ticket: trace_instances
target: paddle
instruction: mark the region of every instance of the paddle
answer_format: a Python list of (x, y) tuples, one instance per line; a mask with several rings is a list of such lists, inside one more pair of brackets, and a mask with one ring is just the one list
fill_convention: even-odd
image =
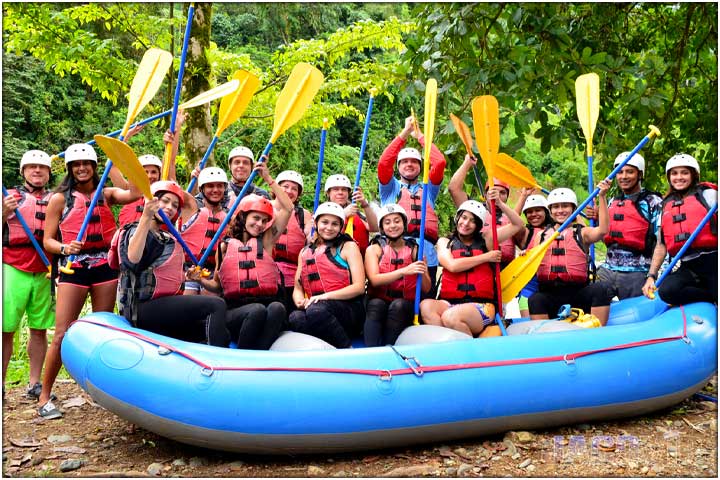
[[(221, 102), (218, 117), (218, 124), (216, 132), (212, 140), (198, 166), (201, 171), (204, 168), (211, 153), (215, 147), (219, 137), (226, 128), (242, 116), (260, 84), (259, 79), (251, 73), (244, 70), (239, 70), (234, 73), (232, 81), (238, 82), (239, 86), (233, 95), (225, 96)], [(193, 177), (186, 191), (190, 192), (194, 189), (197, 182), (197, 177)]]
[[(316, 182), (314, 196), (314, 200), (313, 215), (319, 205), (319, 200), (321, 189), (323, 165), (324, 165), (325, 148), (328, 126), (328, 118), (323, 118), (323, 127), (321, 132), (320, 147), (319, 160), (317, 170)], [(315, 230), (314, 221), (311, 230), (311, 237)]]
[[(48, 269), (49, 272), (51, 268), (50, 262), (41, 246), (39, 244), (33, 233), (18, 209), (16, 208), (14, 211), (15, 215), (29, 239), (39, 255), (40, 259)], [(9, 193), (3, 184), (2, 189), (3, 197), (7, 197)]]
[[(181, 104), (178, 108), (184, 110), (202, 105), (216, 99), (230, 94), (237, 88), (237, 84), (231, 81), (204, 92)], [(138, 122), (131, 125), (131, 129), (137, 126), (146, 125), (171, 114), (172, 110), (165, 111)], [(119, 129), (103, 135), (109, 137), (117, 137), (123, 130)], [(63, 151), (53, 156), (52, 158), (64, 158), (65, 152)], [(85, 143), (89, 145), (95, 145), (96, 141), (93, 139)]]
[(654, 286), (650, 293), (650, 298), (655, 299), (654, 291), (657, 290), (666, 277), (670, 274), (675, 266), (692, 244), (703, 228), (717, 211), (718, 206), (717, 202), (706, 214), (702, 219), (691, 235), (683, 245), (672, 260), (658, 280), (656, 281)]
[[(376, 93), (376, 89), (370, 88), (370, 95), (364, 127), (358, 164), (353, 189), (353, 193), (358, 189), (362, 172), (363, 160), (369, 134), (370, 120), (372, 112), (372, 108), (374, 103), (374, 97)], [(346, 229), (346, 233), (352, 237), (354, 230), (353, 223), (354, 225), (354, 216), (351, 216), (347, 223)]]
[[(478, 149), (487, 174), (490, 187), (494, 186), (495, 165), (498, 154), (500, 138), (499, 129), (499, 109), (497, 100), (494, 96), (487, 95), (474, 98), (472, 102), (473, 121)], [(500, 263), (495, 263), (495, 272), (497, 299), (497, 313), (501, 320), (503, 315), (501, 280), (500, 275)], [(498, 250), (496, 207), (494, 200), (490, 202), (490, 207), (493, 250)]]
[[(577, 113), (586, 142), (587, 150), (588, 178), (588, 192), (592, 191), (594, 187), (593, 174), (593, 162), (592, 141), (599, 113), (599, 78), (597, 74), (593, 73), (588, 73), (578, 77), (575, 82), (576, 90)], [(590, 245), (589, 250), (591, 262), (594, 264), (594, 245)], [(595, 227), (595, 221), (590, 218), (590, 226)]]
[[(120, 138), (124, 138), (132, 123), (138, 114), (149, 102), (154, 96), (163, 81), (164, 77), (172, 62), (172, 56), (169, 52), (154, 48), (151, 48), (144, 54), (132, 83), (129, 96), (129, 106), (125, 124), (121, 132)], [(103, 188), (112, 167), (112, 160), (108, 157), (103, 174), (96, 189), (76, 239), (78, 242), (82, 241), (88, 226), (90, 219), (100, 197), (103, 193)], [(72, 255), (68, 257), (66, 265), (58, 267), (63, 273), (70, 274), (75, 273), (71, 266), (76, 256)]]
[[(274, 119), (274, 126), (270, 140), (261, 155), (259, 161), (262, 162), (268, 155), (276, 139), (286, 130), (300, 120), (324, 81), (323, 75), (318, 69), (307, 63), (298, 63), (293, 69), (286, 83), (277, 100)], [(253, 170), (214, 236), (211, 240), (197, 265), (202, 267), (233, 216), (236, 209), (257, 175), (257, 171)]]
[[(423, 154), (423, 188), (421, 208), (421, 221), (419, 233), (418, 261), (424, 259), (426, 213), (427, 212), (428, 190), (431, 148), (433, 139), (437, 97), (437, 81), (432, 78), (427, 81), (425, 95), (424, 149)], [(422, 274), (418, 274), (416, 282), (413, 325), (419, 325), (419, 318), (422, 281)]]
[[(95, 138), (99, 147), (101, 148), (108, 158), (113, 158), (116, 166), (128, 179), (128, 181), (140, 189), (144, 197), (149, 200), (152, 196), (149, 179), (133, 150), (125, 143), (114, 138), (100, 135), (96, 135)], [(167, 227), (169, 232), (174, 236), (193, 263), (197, 263), (197, 259), (187, 245), (171, 221), (162, 209), (159, 209), (158, 214)], [(210, 275), (208, 271), (206, 275)]]
[[(450, 116), (451, 121), (455, 129), (462, 141), (466, 149), (468, 155), (475, 158), (472, 149), (473, 139), (469, 127), (458, 117), (451, 113)], [(483, 187), (481, 182), (477, 165), (473, 163), (473, 171), (481, 201), (484, 201)]]
[[(503, 287), (503, 296), (510, 298), (516, 296), (535, 274), (546, 252), (550, 245), (564, 229), (571, 225), (576, 216), (596, 197), (600, 190), (596, 187), (586, 200), (580, 204), (552, 236), (541, 244), (531, 249), (524, 254), (515, 258), (501, 273), (501, 279)], [(626, 165), (630, 158), (648, 143), (652, 138), (660, 135), (660, 130), (651, 124), (650, 131), (623, 161), (611, 171), (605, 180), (612, 181), (619, 171)]]
[[(499, 153), (495, 165), (496, 169), (495, 174), (496, 178), (505, 182), (512, 186), (519, 187), (535, 188), (540, 189), (545, 195), (549, 194), (548, 190), (542, 187), (537, 183), (529, 169), (516, 160), (504, 153)], [(581, 212), (580, 215), (587, 218), (585, 214)]]
[[(178, 76), (174, 95), (173, 106), (170, 121), (170, 131), (175, 132), (177, 115), (185, 68), (188, 47), (194, 13), (194, 2), (189, 3), (186, 26), (184, 34), (180, 60), (178, 71)], [(172, 143), (168, 143), (165, 148), (161, 178), (163, 180), (167, 180), (169, 176), (170, 164), (170, 158), (172, 154)]]

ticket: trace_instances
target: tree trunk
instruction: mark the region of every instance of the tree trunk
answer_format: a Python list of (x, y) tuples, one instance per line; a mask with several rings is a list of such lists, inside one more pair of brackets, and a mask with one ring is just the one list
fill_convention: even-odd
[[(188, 47), (187, 60), (183, 82), (183, 93), (182, 98), (190, 99), (210, 88), (211, 68), (205, 52), (210, 46), (212, 3), (196, 2), (191, 33)], [(184, 149), (188, 170), (192, 170), (201, 160), (212, 138), (212, 119), (209, 104), (189, 109), (185, 126)], [(209, 164), (214, 162), (211, 156)]]

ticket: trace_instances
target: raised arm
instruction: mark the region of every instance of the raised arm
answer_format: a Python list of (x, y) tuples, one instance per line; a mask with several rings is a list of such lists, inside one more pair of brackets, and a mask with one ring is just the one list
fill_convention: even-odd
[(478, 162), (474, 158), (467, 154), (466, 154), (463, 162), (459, 168), (454, 172), (448, 185), (448, 190), (456, 208), (460, 206), (465, 201), (469, 199), (469, 197), (463, 188), (466, 177), (470, 170)]
[(604, 179), (598, 186), (600, 190), (598, 197), (598, 225), (595, 227), (591, 227), (587, 226), (582, 228), (582, 238), (586, 245), (589, 245), (602, 240), (609, 230), (609, 216), (606, 195), (612, 183)]

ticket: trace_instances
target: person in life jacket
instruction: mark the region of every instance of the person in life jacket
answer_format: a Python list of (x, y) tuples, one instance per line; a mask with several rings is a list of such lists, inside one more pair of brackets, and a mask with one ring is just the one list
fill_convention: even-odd
[(313, 242), (302, 250), (299, 257), (293, 294), (293, 301), (298, 309), (290, 314), (289, 319), (291, 330), (318, 337), (338, 348), (346, 348), (351, 346), (351, 338), (359, 332), (365, 317), (363, 298), (365, 287), (365, 274), (362, 257), (358, 245), (343, 231), (345, 222), (344, 208), (334, 202), (326, 202), (318, 206), (313, 216), (316, 232)]
[(23, 316), (27, 314), (27, 324), (29, 328), (27, 351), (29, 362), (29, 383), (26, 394), (31, 398), (37, 399), (41, 390), (40, 377), (47, 347), (46, 330), (54, 325), (55, 317), (52, 306), (50, 283), (47, 278), (47, 269), (20, 222), (18, 215), (26, 222), (38, 243), (42, 246), (46, 209), (52, 192), (46, 189), (51, 177), (51, 157), (41, 150), (30, 150), (24, 153), (20, 161), (20, 172), (24, 184), (8, 190), (8, 195), (3, 200), (2, 218), (3, 222), (3, 270), (2, 371), (3, 391), (8, 366), (13, 352), (15, 332), (20, 328)]
[(375, 238), (366, 252), (364, 260), (366, 273), (370, 285), (368, 293), (367, 311), (363, 332), (366, 347), (394, 344), (401, 332), (413, 322), (417, 275), (422, 274), (422, 282), (421, 291), (427, 293), (430, 289), (431, 283), (426, 263), (418, 258), (418, 246), (413, 237), (407, 237), (407, 215), (404, 209), (397, 204), (387, 204), (379, 210), (380, 235)]
[[(304, 187), (302, 175), (298, 172), (293, 170), (284, 170), (276, 178), (276, 182), (284, 191), (293, 204), (293, 213), (290, 217), (287, 226), (282, 232), (275, 244), (272, 255), (283, 275), (286, 311), (290, 312), (296, 308), (292, 300), (292, 294), (299, 253), (309, 241), (312, 227), (312, 213), (300, 206), (300, 200)], [(277, 196), (272, 202), (274, 208), (280, 211), (281, 205)]]
[[(604, 179), (599, 185), (599, 221), (596, 227), (584, 226), (578, 223), (574, 223), (560, 233), (556, 240), (551, 243), (545, 254), (537, 271), (538, 291), (529, 298), (528, 303), (531, 320), (547, 319), (556, 314), (562, 305), (570, 304), (596, 316), (602, 325), (606, 325), (609, 314), (610, 302), (614, 294), (611, 285), (600, 280), (590, 284), (588, 248), (590, 244), (601, 240), (608, 231), (608, 221), (607, 204), (605, 198), (611, 183)], [(570, 218), (578, 204), (576, 194), (569, 188), (558, 188), (549, 193), (547, 201), (554, 224), (544, 230), (537, 241), (539, 245), (552, 236), (559, 226)]]
[[(228, 167), (230, 171), (232, 179), (229, 185), (235, 196), (238, 196), (248, 179), (252, 171), (255, 160), (252, 150), (244, 146), (236, 146), (230, 152), (228, 156)], [(252, 183), (245, 194), (254, 194), (262, 196), (269, 200), (270, 197), (266, 190), (263, 190)]]
[[(105, 186), (93, 211), (87, 212), (100, 181), (97, 171), (97, 154), (91, 145), (82, 143), (72, 145), (64, 152), (67, 174), (51, 197), (47, 206), (43, 244), (46, 251), (54, 255), (61, 265), (65, 266), (69, 255), (76, 255), (71, 266), (75, 273), (59, 273), (57, 284), (56, 319), (55, 333), (47, 353), (39, 402), (42, 406), (38, 413), (45, 418), (58, 418), (62, 414), (50, 401), (51, 389), (61, 365), (60, 346), (66, 330), (78, 317), (89, 293), (94, 312), (103, 311), (112, 312), (115, 304), (118, 272), (108, 265), (108, 250), (117, 226), (110, 206), (114, 204), (126, 204), (138, 199), (141, 193), (133, 184), (129, 190)], [(85, 236), (78, 242), (77, 237), (87, 213), (90, 214)]]
[[(423, 300), (420, 305), (423, 323), (451, 328), (473, 336), (481, 334), (485, 328), (494, 321), (497, 302), (495, 272), (492, 263), (501, 262), (501, 250), (491, 250), (492, 240), (492, 232), (483, 230), (483, 225), (489, 214), (482, 204), (474, 200), (466, 200), (457, 210), (455, 218), (455, 228), (452, 234), (438, 241), (438, 255), (443, 271), (438, 300), (432, 299)], [(495, 200), (497, 208), (501, 209), (512, 222), (497, 229), (498, 242), (502, 242), (516, 234), (523, 226), (522, 219), (501, 200), (498, 189), (490, 189), (487, 195), (487, 200)]]
[[(645, 169), (645, 159), (636, 153), (619, 172), (616, 177), (617, 185), (620, 190), (619, 194), (610, 200), (608, 208), (609, 218), (609, 230), (603, 240), (607, 247), (606, 261), (597, 270), (598, 279), (611, 283), (619, 300), (642, 295), (642, 288), (646, 279), (656, 241), (656, 232), (661, 210), (662, 197), (658, 194), (645, 189), (642, 185)], [(615, 158), (614, 168), (627, 158), (630, 152), (622, 152)], [(594, 209), (589, 209), (590, 214), (594, 213)]]
[[(205, 167), (198, 175), (198, 185), (199, 193), (183, 206), (180, 217), (180, 232), (184, 241), (198, 260), (203, 256), (224, 219), (231, 203), (234, 202), (235, 196), (228, 188), (228, 179), (225, 171), (217, 167)], [(185, 285), (185, 295), (197, 295), (208, 291), (202, 290), (201, 283), (194, 281), (188, 281)], [(207, 258), (204, 266), (210, 270), (214, 270), (218, 243), (217, 241)], [(186, 254), (186, 268), (190, 268), (194, 265)]]
[(133, 326), (159, 334), (187, 341), (203, 343), (226, 348), (231, 340), (225, 324), (226, 304), (221, 298), (205, 296), (181, 296), (186, 275), (183, 268), (184, 254), (181, 246), (169, 232), (157, 212), (162, 209), (169, 219), (175, 223), (185, 200), (184, 190), (174, 181), (158, 181), (151, 185), (152, 199), (146, 201), (142, 215), (138, 222), (122, 225), (113, 238), (109, 258), (112, 267), (120, 269), (120, 283), (118, 303), (120, 312)]
[(201, 278), (197, 272), (192, 274), (194, 279), (201, 282), (204, 288), (223, 296), (228, 306), (226, 321), (232, 339), (241, 349), (269, 349), (286, 325), (287, 313), (282, 301), (282, 290), (283, 284), (280, 271), (271, 254), (276, 242), (287, 225), (293, 210), (293, 204), (283, 189), (270, 176), (266, 163), (258, 163), (255, 168), (270, 187), (278, 202), (279, 209), (275, 210), (271, 202), (265, 198), (254, 194), (244, 196), (240, 202), (238, 215), (232, 220), (230, 237), (224, 238), (217, 253), (217, 269), (213, 278)]
[[(419, 150), (406, 146), (408, 137), (412, 136), (421, 147), (425, 147), (425, 138), (417, 127), (415, 118), (411, 116), (406, 118), (404, 128), (390, 143), (383, 152), (378, 162), (379, 193), (381, 206), (390, 203), (396, 203), (402, 206), (408, 215), (408, 234), (419, 239), (422, 208), (423, 184), (423, 160)], [(438, 260), (435, 245), (439, 237), (439, 223), (435, 208), (436, 202), (444, 176), (446, 161), (444, 156), (435, 144), (431, 144), (426, 208), (425, 239), (424, 252), (427, 256), (428, 271), (432, 282), (430, 296), (435, 296)], [(394, 176), (395, 168), (399, 175), (399, 179)]]
[[(346, 220), (353, 218), (353, 230), (352, 237), (359, 246), (361, 254), (364, 255), (369, 243), (370, 233), (379, 231), (378, 226), (377, 217), (375, 212), (368, 201), (366, 200), (360, 187), (353, 193), (352, 186), (348, 177), (342, 174), (335, 174), (330, 176), (326, 179), (325, 186), (326, 197), (327, 201), (336, 203), (343, 207)], [(349, 222), (345, 221), (346, 227)], [(359, 212), (361, 207), (363, 212)]]
[[(524, 228), (513, 237), (515, 244), (522, 252), (526, 252), (539, 244), (539, 237), (545, 229), (553, 224), (548, 207), (547, 199), (542, 195), (534, 193), (535, 189), (529, 188), (522, 188), (515, 209), (516, 213), (525, 215), (527, 222)], [(518, 303), (521, 317), (529, 317), (528, 298), (538, 290), (538, 283), (536, 274), (521, 291), (519, 295)]]
[[(660, 267), (666, 256), (675, 257), (708, 212), (717, 202), (717, 185), (700, 182), (700, 166), (696, 159), (688, 154), (681, 153), (673, 156), (666, 162), (666, 176), (669, 186), (669, 191), (663, 200), (657, 243), (652, 258), (647, 279), (642, 290), (644, 295), (651, 297), (654, 290)], [(674, 305), (687, 304), (695, 302), (717, 302), (718, 281), (717, 276), (717, 253), (718, 245), (716, 212), (700, 230), (698, 235), (682, 257), (679, 268), (668, 275), (660, 285), (658, 291), (660, 298), (667, 303)]]
[[(118, 217), (119, 225), (124, 225), (138, 221), (142, 215), (144, 208), (145, 199), (142, 197), (137, 200), (126, 205), (121, 209)], [(160, 180), (162, 167), (162, 160), (156, 156), (151, 154), (140, 155), (138, 159), (140, 163), (145, 171), (150, 183), (151, 184)], [(113, 178), (113, 184), (118, 187), (118, 182)], [(119, 172), (119, 169), (112, 169), (111, 172)]]

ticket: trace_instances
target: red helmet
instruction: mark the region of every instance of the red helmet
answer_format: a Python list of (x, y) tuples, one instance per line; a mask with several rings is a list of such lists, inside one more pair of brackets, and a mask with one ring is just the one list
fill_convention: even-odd
[(179, 200), (179, 208), (182, 209), (184, 205), (184, 192), (180, 186), (173, 181), (164, 180), (166, 181), (158, 181), (153, 183), (150, 188), (152, 194), (156, 197), (160, 197), (163, 192), (168, 192), (173, 194), (177, 196)]
[(274, 218), (274, 210), (271, 202), (267, 199), (256, 194), (249, 194), (240, 201), (239, 208), (241, 212), (246, 213), (254, 211), (266, 214), (270, 217), (271, 223)]
[[(508, 192), (509, 194), (511, 186), (508, 184), (495, 177), (494, 178), (494, 184), (497, 188), (497, 186), (505, 188)], [(490, 184), (489, 179), (487, 183), (486, 181), (485, 189), (486, 191), (490, 188)]]

